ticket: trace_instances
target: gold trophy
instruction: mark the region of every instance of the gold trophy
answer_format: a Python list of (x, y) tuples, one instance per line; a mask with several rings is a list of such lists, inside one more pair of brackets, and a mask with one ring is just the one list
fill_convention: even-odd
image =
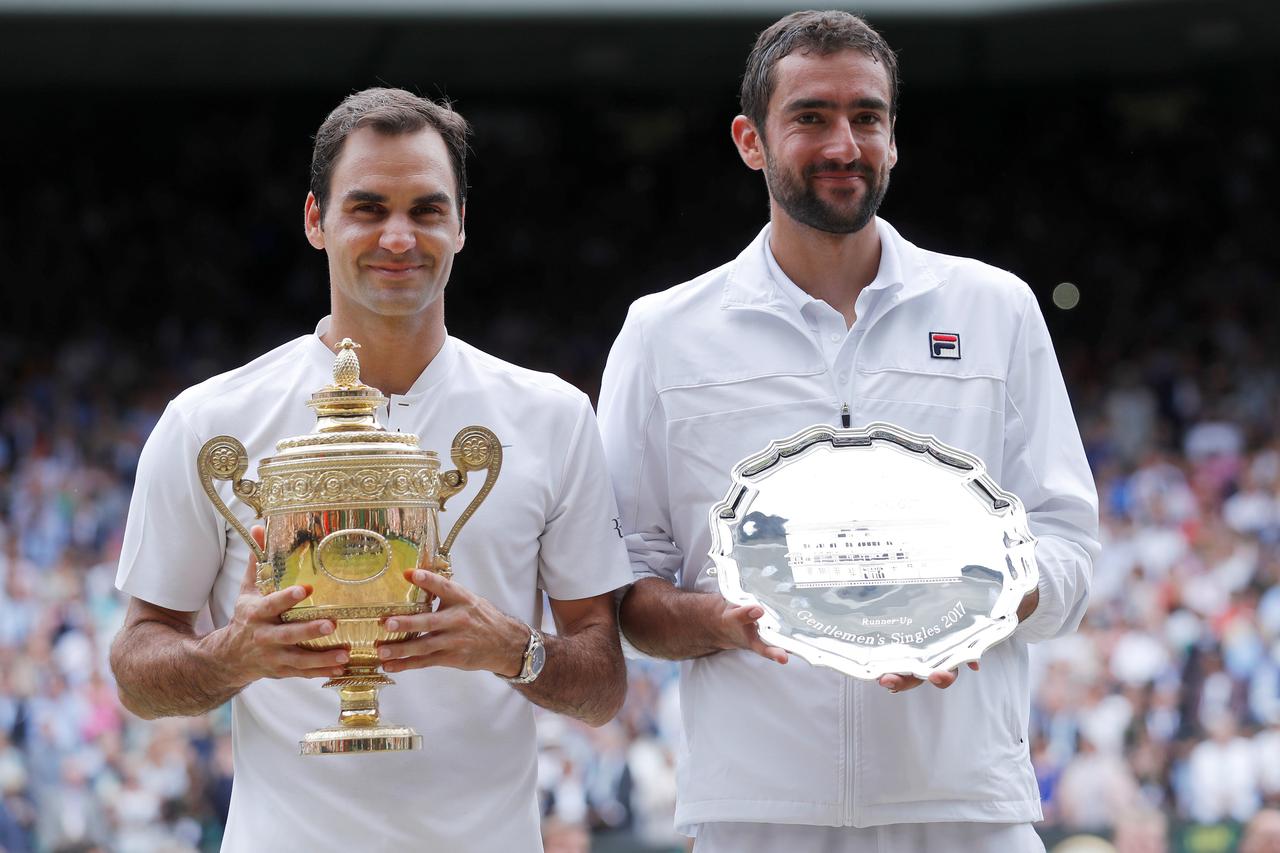
[[(196, 458), (200, 479), (212, 503), (249, 545), (258, 560), (257, 587), (264, 595), (295, 585), (308, 585), (313, 592), (282, 615), (283, 621), (334, 620), (335, 632), (300, 644), (311, 649), (349, 648), (351, 654), (342, 674), (323, 685), (338, 689), (341, 701), (338, 725), (307, 733), (300, 742), (303, 755), (391, 751), (421, 748), (421, 737), (411, 727), (381, 723), (377, 692), (394, 681), (380, 671), (379, 643), (413, 638), (417, 633), (387, 631), (384, 618), (430, 611), (431, 597), (404, 577), (407, 570), (426, 569), (451, 577), (449, 552), (455, 537), (493, 487), (502, 463), (502, 447), (493, 432), (477, 425), (462, 429), (453, 440), (451, 455), (457, 470), (442, 472), (436, 452), (421, 449), (416, 435), (387, 432), (377, 421), (374, 411), (388, 401), (377, 389), (361, 384), (354, 341), (341, 341), (333, 370), (334, 383), (315, 392), (307, 404), (317, 412), (314, 432), (278, 442), (276, 455), (261, 460), (258, 481), (243, 478), (249, 459), (240, 440), (222, 435), (207, 441)], [(218, 495), (213, 480), (231, 480), (234, 493), (266, 521), (265, 549), (260, 548)], [(448, 499), (465, 488), (468, 472), (486, 470), (485, 482), (441, 542), (438, 516)]]

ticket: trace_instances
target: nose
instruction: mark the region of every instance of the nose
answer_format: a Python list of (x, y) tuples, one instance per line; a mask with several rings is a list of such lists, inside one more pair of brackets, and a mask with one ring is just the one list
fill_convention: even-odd
[(843, 163), (850, 163), (858, 159), (860, 155), (860, 149), (855, 135), (849, 122), (841, 121), (835, 121), (830, 124), (831, 129), (824, 141), (823, 154), (828, 159)]
[(402, 254), (412, 249), (417, 244), (414, 229), (409, 219), (403, 216), (393, 216), (388, 218), (380, 236), (379, 245), (383, 250), (395, 254)]

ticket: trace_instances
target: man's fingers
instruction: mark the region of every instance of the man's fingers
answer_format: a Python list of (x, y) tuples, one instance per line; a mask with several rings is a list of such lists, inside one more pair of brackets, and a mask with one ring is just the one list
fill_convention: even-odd
[(778, 647), (770, 645), (760, 638), (757, 622), (764, 614), (763, 608), (757, 605), (728, 605), (724, 611), (722, 617), (725, 623), (725, 630), (734, 646), (747, 649), (767, 659), (784, 665), (789, 658), (786, 651)]
[(765, 658), (779, 664), (786, 664), (789, 658), (788, 654), (784, 649), (767, 644), (757, 637), (751, 644), (751, 650)]
[[(257, 612), (266, 618), (274, 619), (312, 593), (311, 587), (298, 585), (263, 596), (261, 601), (257, 603)], [(258, 564), (255, 554), (251, 551), (246, 572), (241, 589), (242, 594), (258, 594), (257, 585), (257, 576)], [(254, 525), (249, 532), (259, 548), (265, 548), (265, 528), (260, 525)]]
[(345, 649), (322, 651), (309, 650), (292, 647), (287, 647), (279, 650), (272, 658), (281, 668), (299, 671), (322, 670), (327, 673), (335, 669), (340, 669), (349, 659), (349, 652)]
[(452, 629), (459, 626), (460, 620), (466, 617), (456, 616), (457, 610), (444, 610), (424, 613), (390, 617), (384, 621), (384, 625), (388, 631), (399, 632), (417, 632), (422, 633)]
[(923, 682), (923, 680), (914, 676), (901, 674), (888, 674), (881, 677), (878, 683), (887, 690), (892, 693), (898, 693), (913, 689), (920, 686)]
[(448, 648), (449, 640), (438, 632), (431, 635), (403, 641), (381, 644), (378, 649), (379, 658), (384, 661), (395, 661), (410, 658), (430, 655)]
[(958, 677), (958, 670), (953, 670), (946, 672), (932, 673), (928, 679), (929, 683), (938, 688), (945, 689), (953, 685)]
[(385, 672), (392, 673), (435, 666), (449, 666), (454, 665), (458, 662), (451, 658), (447, 650), (439, 650), (429, 655), (418, 655), (406, 658), (384, 661), (382, 667)]
[(282, 645), (295, 645), (305, 641), (319, 638), (333, 633), (335, 629), (335, 623), (329, 620), (310, 620), (305, 622), (291, 623), (286, 623), (271, 629), (270, 639), (278, 642)]
[[(881, 677), (877, 682), (892, 693), (898, 693), (918, 687), (926, 681), (914, 676), (903, 674), (889, 674)], [(940, 689), (945, 689), (951, 686), (958, 679), (959, 671), (957, 667), (947, 672), (932, 673), (926, 682)], [(970, 670), (977, 671), (981, 668), (978, 661), (971, 661), (966, 664)]]
[(321, 668), (317, 668), (299, 669), (293, 672), (289, 677), (314, 678), (335, 678), (343, 675), (345, 671), (342, 667), (325, 667)]
[(256, 603), (256, 612), (265, 618), (273, 619), (277, 618), (283, 613), (311, 594), (312, 588), (305, 585), (295, 585), (263, 597), (261, 601)]
[(757, 620), (763, 615), (763, 609), (757, 606), (745, 606), (729, 605), (722, 611), (720, 630), (733, 647), (753, 649), (752, 643), (758, 636)]
[(416, 569), (404, 572), (407, 580), (440, 599), (440, 607), (446, 607), (452, 604), (464, 602), (470, 600), (470, 595), (464, 587), (449, 580), (438, 573), (421, 569)]
[(741, 625), (745, 625), (754, 623), (765, 614), (761, 607), (752, 605), (746, 606), (732, 606), (726, 609), (724, 617), (731, 622)]
[(291, 678), (295, 677), (308, 678), (335, 678), (344, 674), (344, 668), (339, 666), (331, 667), (294, 667), (282, 668), (268, 677), (275, 678)]
[[(256, 591), (258, 563), (255, 552), (251, 548), (245, 576), (242, 581), (241, 593)], [(250, 535), (260, 548), (265, 548), (265, 528), (260, 525), (254, 525), (250, 530)]]

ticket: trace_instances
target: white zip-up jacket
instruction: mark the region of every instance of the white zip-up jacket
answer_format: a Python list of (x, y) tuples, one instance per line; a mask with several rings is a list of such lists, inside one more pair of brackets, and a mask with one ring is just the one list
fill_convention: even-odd
[[(1029, 695), (1027, 643), (1073, 631), (1086, 609), (1092, 562), (1099, 550), (1096, 492), (1047, 330), (1034, 295), (1019, 278), (985, 264), (917, 249), (877, 219), (884, 252), (892, 252), (900, 274), (879, 297), (885, 301), (860, 325), (861, 340), (831, 369), (793, 302), (770, 277), (765, 230), (736, 260), (687, 283), (635, 301), (609, 357), (600, 398), (600, 422), (635, 576), (665, 578), (686, 590), (717, 591), (710, 558), (709, 508), (727, 493), (731, 466), (775, 440), (815, 423), (838, 425), (847, 404), (852, 426), (886, 420), (982, 457), (994, 481), (1023, 499), (1037, 543), (1040, 605), (1011, 638), (983, 654), (980, 672), (964, 670), (949, 690), (925, 685), (900, 695), (793, 657), (786, 666), (737, 650), (682, 662), (680, 696), (686, 738), (680, 759), (676, 824), (683, 829), (718, 820), (861, 827), (904, 822), (962, 821), (1025, 822), (1042, 818), (1027, 740)], [(932, 333), (958, 337), (959, 358), (934, 357)]]

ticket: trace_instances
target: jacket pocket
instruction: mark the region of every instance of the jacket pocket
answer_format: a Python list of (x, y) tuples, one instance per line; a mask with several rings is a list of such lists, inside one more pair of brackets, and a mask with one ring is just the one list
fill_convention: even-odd
[(956, 683), (945, 691), (924, 685), (904, 694), (892, 695), (870, 684), (862, 690), (862, 724), (856, 746), (859, 753), (860, 778), (855, 797), (871, 806), (933, 801), (1006, 802), (1028, 800), (1028, 780), (1033, 781), (1018, 731), (1019, 703), (1028, 702), (1025, 683), (1019, 688), (1009, 668), (1017, 652), (1004, 642), (985, 653), (978, 673), (963, 667)]
[(872, 371), (859, 370), (852, 405), (856, 426), (875, 421), (887, 421), (914, 432), (933, 436), (947, 444), (975, 455), (984, 461), (989, 472), (998, 482), (1002, 460), (1004, 440), (1005, 384), (1002, 378), (985, 374), (964, 375), (923, 373), (891, 369)]

